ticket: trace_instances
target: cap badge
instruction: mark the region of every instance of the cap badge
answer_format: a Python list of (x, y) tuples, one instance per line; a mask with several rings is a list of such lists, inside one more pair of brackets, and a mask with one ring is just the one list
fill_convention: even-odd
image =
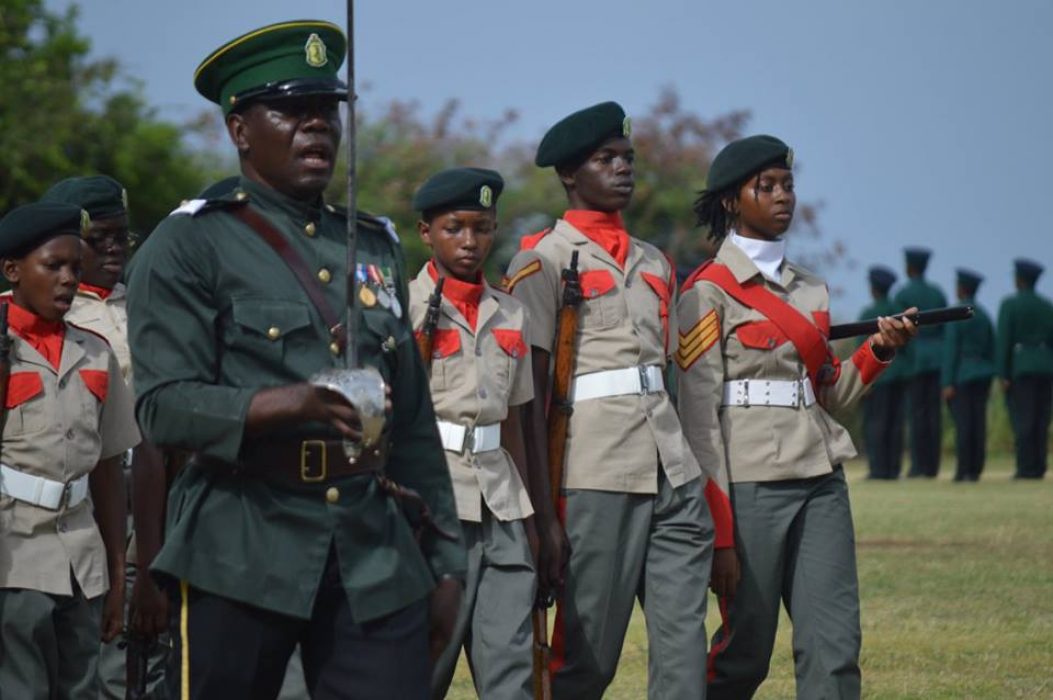
[(87, 210), (81, 208), (81, 217), (80, 228), (82, 237), (87, 237), (91, 226), (91, 219)]
[(319, 68), (326, 65), (328, 61), (326, 46), (317, 33), (312, 33), (308, 38), (305, 47), (305, 54), (306, 62), (310, 67)]
[(794, 152), (792, 148), (788, 148), (786, 156), (786, 164), (787, 168), (792, 168), (794, 160)]
[(493, 200), (493, 192), (489, 185), (484, 185), (480, 188), (479, 197), (479, 202), (481, 206), (488, 208), (492, 206)]
[(622, 132), (623, 136), (627, 138), (631, 136), (632, 127), (631, 124), (631, 119), (628, 115), (623, 119), (622, 126)]

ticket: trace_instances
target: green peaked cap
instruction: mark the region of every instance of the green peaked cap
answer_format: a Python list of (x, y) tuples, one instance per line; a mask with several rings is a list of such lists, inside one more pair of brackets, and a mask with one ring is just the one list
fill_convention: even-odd
[(207, 99), (220, 105), (225, 114), (256, 99), (318, 94), (329, 94), (346, 98), (346, 85), (336, 76), (346, 56), (347, 40), (341, 28), (332, 23), (316, 20), (295, 20), (265, 26), (229, 41), (211, 53), (197, 68), (194, 75), (194, 87)]
[(421, 212), (439, 210), (485, 210), (494, 206), (504, 187), (504, 181), (500, 174), (493, 170), (469, 167), (446, 169), (431, 176), (416, 192), (413, 199), (413, 208)]

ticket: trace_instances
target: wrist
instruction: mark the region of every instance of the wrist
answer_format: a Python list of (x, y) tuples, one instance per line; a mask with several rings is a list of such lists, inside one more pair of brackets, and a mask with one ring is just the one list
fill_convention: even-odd
[(884, 363), (890, 362), (895, 357), (896, 353), (895, 349), (878, 344), (874, 338), (872, 337), (869, 342), (870, 348), (875, 357), (880, 361)]

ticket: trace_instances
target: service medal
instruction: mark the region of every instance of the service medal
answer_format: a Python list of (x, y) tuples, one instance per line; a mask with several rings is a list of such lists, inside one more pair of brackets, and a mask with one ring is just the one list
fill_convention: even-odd
[(364, 284), (360, 286), (359, 295), (359, 299), (363, 306), (368, 308), (373, 306), (378, 302), (377, 295), (369, 287)]

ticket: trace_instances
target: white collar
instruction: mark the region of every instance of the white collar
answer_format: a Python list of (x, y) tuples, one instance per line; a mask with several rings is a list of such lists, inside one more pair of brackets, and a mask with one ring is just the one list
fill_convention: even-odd
[(732, 230), (729, 240), (741, 249), (757, 267), (764, 277), (778, 284), (781, 278), (779, 270), (785, 258), (786, 241), (782, 238), (772, 241), (744, 237)]

